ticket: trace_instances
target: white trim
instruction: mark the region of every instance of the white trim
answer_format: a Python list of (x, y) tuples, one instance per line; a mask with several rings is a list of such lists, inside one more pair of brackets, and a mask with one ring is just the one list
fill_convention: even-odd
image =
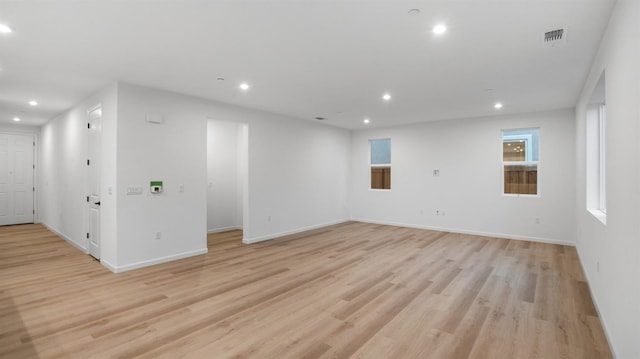
[(598, 118), (598, 127), (599, 129), (598, 133), (599, 141), (598, 147), (599, 151), (598, 166), (599, 197), (598, 195), (598, 210), (604, 214), (606, 219), (606, 169), (606, 113), (605, 104), (601, 104), (599, 107)]
[(338, 220), (320, 224), (300, 228), (263, 236), (252, 238), (243, 238), (242, 243), (245, 244), (251, 244), (264, 241), (273, 239), (284, 236), (298, 233), (320, 228), (338, 224), (345, 223), (351, 221), (348, 219), (341, 219), (343, 220)]
[(116, 266), (112, 264), (106, 260), (101, 258), (100, 261), (101, 264), (112, 272), (115, 273), (117, 273), (117, 266)]
[(241, 226), (228, 226), (230, 227), (225, 227), (210, 229), (209, 228), (207, 232), (208, 234), (224, 232), (228, 231), (237, 230), (243, 230), (243, 227)]
[(87, 247), (71, 239), (71, 238), (64, 234), (60, 231), (50, 226), (45, 223), (39, 223), (42, 225), (50, 231), (54, 233), (72, 245), (86, 254), (88, 254), (88, 250)]
[(591, 287), (590, 283), (592, 282), (589, 276), (589, 272), (587, 271), (585, 266), (582, 260), (582, 256), (580, 252), (580, 247), (576, 245), (576, 249), (581, 267), (586, 279), (587, 286), (588, 286), (592, 301), (596, 310), (599, 319), (603, 328), (603, 330), (606, 339), (612, 352), (613, 358), (617, 358), (614, 344), (609, 334), (609, 327), (606, 321), (599, 308), (598, 301), (596, 296)]
[(190, 251), (168, 256), (137, 262), (121, 266), (115, 266), (105, 261), (100, 262), (105, 262), (105, 266), (115, 273), (118, 273), (150, 266), (177, 260), (208, 253), (208, 249), (206, 248)]
[(475, 235), (480, 236), (500, 238), (516, 240), (528, 241), (542, 243), (554, 244), (570, 246), (575, 246), (575, 242), (557, 239), (549, 238), (535, 237), (511, 234), (486, 232), (480, 231), (454, 228), (438, 227), (403, 223), (387, 221), (381, 221), (358, 218), (352, 218), (352, 221), (374, 224), (397, 226), (402, 227), (422, 229), (454, 233)]
[(602, 212), (601, 210), (595, 209), (587, 209), (588, 213), (589, 212), (604, 225), (606, 225), (607, 216), (606, 213)]
[(526, 194), (508, 193), (503, 193), (502, 196), (507, 197), (515, 197), (532, 198), (541, 198), (540, 194)]

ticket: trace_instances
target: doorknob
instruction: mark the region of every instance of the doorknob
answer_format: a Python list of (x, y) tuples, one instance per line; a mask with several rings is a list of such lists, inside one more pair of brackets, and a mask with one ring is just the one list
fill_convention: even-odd
[(94, 204), (98, 206), (100, 206), (101, 202), (99, 201), (94, 203)]

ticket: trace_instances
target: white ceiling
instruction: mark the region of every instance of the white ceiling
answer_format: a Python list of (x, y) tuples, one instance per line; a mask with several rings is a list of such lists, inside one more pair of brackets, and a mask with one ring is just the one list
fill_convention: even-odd
[[(489, 0), (405, 1), (312, 0), (234, 1), (175, 0), (169, 1), (108, 1), (104, 0), (66, 1), (0, 0), (0, 22), (13, 27), (14, 33), (0, 36), (0, 123), (13, 123), (12, 118), (19, 114), (24, 124), (41, 125), (117, 79), (314, 121), (317, 116), (326, 117), (325, 123), (349, 129), (364, 128), (363, 118), (371, 118), (370, 126), (385, 126), (435, 120), (537, 111), (574, 106), (601, 38), (615, 0)], [(543, 32), (566, 27), (567, 39), (565, 46), (549, 48), (541, 46)], [(439, 38), (430, 31), (436, 23), (446, 23), (449, 31)], [(253, 85), (247, 93), (237, 89), (242, 80)], [(387, 90), (394, 97), (387, 103), (380, 98)], [(492, 107), (497, 100), (505, 104), (499, 112)], [(409, 16), (409, 9), (420, 8), (420, 15)], [(34, 108), (26, 103), (33, 98), (41, 104)]]

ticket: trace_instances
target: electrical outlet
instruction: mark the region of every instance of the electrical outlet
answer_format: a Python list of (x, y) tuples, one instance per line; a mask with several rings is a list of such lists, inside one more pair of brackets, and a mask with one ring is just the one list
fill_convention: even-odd
[(540, 224), (541, 223), (540, 218), (535, 218), (535, 224)]
[(162, 236), (162, 233), (160, 232), (156, 232), (155, 237), (156, 240), (160, 240)]
[(271, 216), (269, 216), (271, 215), (267, 216), (267, 221), (270, 222), (271, 220)]

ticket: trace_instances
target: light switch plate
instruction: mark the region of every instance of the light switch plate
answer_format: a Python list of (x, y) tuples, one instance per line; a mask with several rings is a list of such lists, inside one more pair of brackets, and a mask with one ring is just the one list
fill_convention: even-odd
[(143, 187), (141, 186), (127, 186), (126, 193), (128, 195), (141, 195), (143, 192)]

